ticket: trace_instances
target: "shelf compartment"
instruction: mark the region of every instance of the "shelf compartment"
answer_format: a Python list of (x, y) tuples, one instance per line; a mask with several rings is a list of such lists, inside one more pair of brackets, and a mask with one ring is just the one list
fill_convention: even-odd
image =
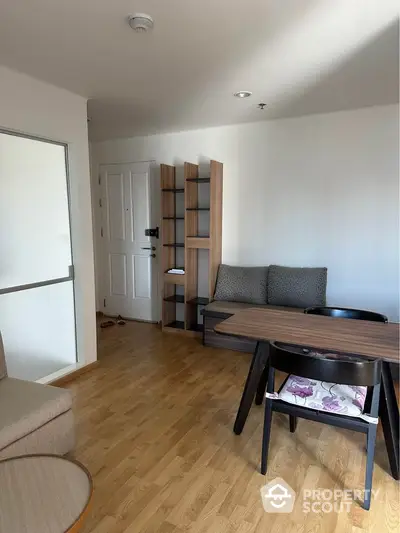
[(210, 211), (210, 207), (198, 207), (196, 208), (187, 208), (186, 211)]
[(204, 329), (203, 324), (192, 324), (188, 330), (188, 331), (199, 332), (197, 333), (202, 333)]
[(210, 235), (204, 234), (198, 234), (196, 235), (188, 235), (187, 238), (197, 238), (195, 239), (201, 238), (205, 238), (209, 239), (210, 237)]
[(165, 244), (162, 246), (166, 247), (183, 248), (185, 247), (184, 243), (171, 243), (169, 244)]
[(165, 302), (182, 303), (184, 303), (184, 297), (185, 296), (176, 294), (165, 298), (164, 299)]
[(206, 237), (187, 237), (186, 241), (187, 245), (188, 248), (205, 249), (209, 249), (210, 247), (210, 239)]
[(170, 284), (181, 285), (185, 285), (185, 274), (171, 274), (165, 273), (164, 276), (164, 282)]
[[(185, 270), (184, 266), (173, 266), (175, 267), (171, 267), (171, 269), (173, 268), (178, 269)], [(165, 272), (165, 274), (169, 273), (167, 269)]]
[(163, 187), (162, 192), (167, 192), (180, 193), (184, 193), (184, 188), (164, 188)]
[(209, 298), (201, 297), (197, 297), (192, 299), (187, 302), (189, 304), (195, 305), (204, 306), (208, 305), (210, 302)]
[(184, 216), (178, 216), (180, 217), (172, 216), (170, 217), (163, 217), (163, 220), (184, 220)]
[(187, 178), (186, 182), (187, 181), (189, 182), (204, 183), (210, 183), (210, 179), (209, 177), (205, 177), (203, 178)]
[(174, 321), (170, 323), (169, 323), (163, 327), (165, 328), (169, 328), (174, 329), (184, 330), (184, 322), (182, 321)]

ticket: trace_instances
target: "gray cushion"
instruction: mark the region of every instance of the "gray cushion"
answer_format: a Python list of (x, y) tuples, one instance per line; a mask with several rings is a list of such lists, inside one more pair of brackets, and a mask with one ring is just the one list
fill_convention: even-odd
[(219, 268), (214, 299), (221, 300), (257, 304), (267, 304), (267, 287), (268, 267), (238, 267), (221, 264)]
[(272, 265), (269, 268), (268, 281), (268, 304), (304, 308), (314, 306), (325, 305), (326, 301), (327, 268), (305, 268), (287, 267)]

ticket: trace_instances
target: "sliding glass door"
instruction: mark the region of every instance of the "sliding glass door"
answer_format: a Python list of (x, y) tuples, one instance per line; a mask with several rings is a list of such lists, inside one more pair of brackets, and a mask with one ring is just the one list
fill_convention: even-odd
[(0, 132), (0, 329), (3, 339), (9, 376), (24, 379), (37, 380), (76, 362), (76, 346), (73, 277), (73, 265), (70, 232), (67, 163), (66, 145)]

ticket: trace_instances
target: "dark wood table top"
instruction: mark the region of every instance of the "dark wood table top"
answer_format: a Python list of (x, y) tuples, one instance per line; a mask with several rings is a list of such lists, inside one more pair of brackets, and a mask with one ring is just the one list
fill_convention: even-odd
[(399, 350), (399, 341), (400, 325), (393, 323), (387, 324), (369, 321), (346, 319), (275, 310), (251, 308), (236, 313), (226, 320), (216, 325), (215, 330), (218, 333), (247, 338), (259, 341), (276, 341), (321, 349), (369, 356), (396, 363), (400, 363)]

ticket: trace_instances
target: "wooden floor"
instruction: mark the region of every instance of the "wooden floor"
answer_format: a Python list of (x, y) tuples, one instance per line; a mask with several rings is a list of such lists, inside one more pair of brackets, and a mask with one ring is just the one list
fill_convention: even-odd
[(241, 436), (234, 436), (232, 427), (250, 359), (250, 355), (204, 347), (196, 340), (173, 334), (162, 334), (156, 325), (127, 322), (126, 326), (115, 326), (99, 333), (99, 351), (100, 365), (68, 385), (75, 392), (75, 410), (77, 418), (78, 445), (74, 456), (88, 467), (93, 476), (95, 489), (92, 508), (82, 532), (111, 533), (236, 533), (321, 532), (360, 533), (366, 531), (377, 533), (399, 532), (399, 500), (398, 485), (388, 474), (388, 463), (382, 435), (378, 437), (373, 487), (380, 490), (368, 513), (353, 503), (349, 513), (303, 514), (300, 496), (291, 514), (266, 514), (261, 504), (260, 488), (275, 477), (281, 477), (299, 494), (303, 488), (363, 489), (365, 460), (363, 435), (300, 419), (295, 435), (289, 433), (287, 420), (283, 415), (274, 414), (268, 476), (264, 477), (259, 472), (263, 409), (254, 406)]

